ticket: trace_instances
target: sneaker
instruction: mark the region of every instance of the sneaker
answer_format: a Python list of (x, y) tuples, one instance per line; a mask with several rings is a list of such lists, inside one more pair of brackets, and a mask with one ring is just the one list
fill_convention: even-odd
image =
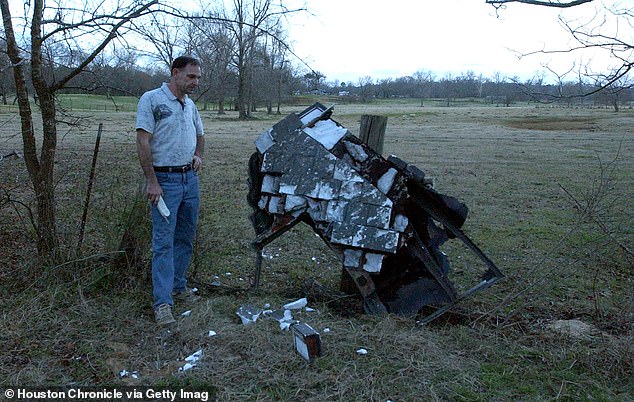
[(187, 288), (183, 291), (179, 292), (174, 292), (172, 295), (173, 299), (175, 303), (192, 303), (198, 301), (201, 297), (197, 296), (191, 288)]
[(172, 314), (170, 304), (164, 303), (160, 305), (155, 309), (155, 315), (156, 323), (161, 326), (171, 324), (176, 322)]

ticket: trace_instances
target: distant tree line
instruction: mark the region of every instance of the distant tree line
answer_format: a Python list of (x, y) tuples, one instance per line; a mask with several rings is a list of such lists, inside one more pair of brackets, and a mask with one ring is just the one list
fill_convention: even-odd
[[(449, 75), (437, 79), (432, 71), (420, 70), (412, 75), (395, 78), (379, 79), (364, 77), (355, 82), (325, 81), (326, 77), (318, 72), (303, 73), (288, 63), (284, 63), (281, 68), (273, 65), (275, 57), (264, 48), (256, 47), (252, 60), (253, 66), (244, 83), (249, 90), (247, 105), (250, 113), (263, 106), (269, 113), (279, 112), (279, 105), (291, 102), (293, 96), (311, 94), (336, 97), (343, 102), (365, 103), (380, 99), (408, 98), (419, 100), (422, 107), (428, 99), (442, 100), (448, 107), (461, 99), (476, 99), (482, 102), (502, 106), (531, 102), (554, 103), (561, 105), (609, 106), (616, 109), (630, 105), (634, 99), (634, 91), (631, 87), (598, 89), (594, 84), (581, 81), (565, 81), (545, 84), (542, 77), (523, 81), (516, 77), (507, 77), (498, 72), (489, 78), (470, 71), (455, 76)], [(164, 66), (153, 68), (139, 66), (139, 57), (125, 57), (114, 55), (110, 57), (102, 57), (73, 79), (60, 93), (88, 93), (109, 96), (137, 96), (169, 80), (168, 69)], [(238, 111), (238, 71), (234, 68), (227, 68), (220, 73), (217, 64), (210, 64), (209, 70), (198, 94), (193, 95), (201, 108), (222, 113), (228, 108)], [(13, 103), (13, 81), (4, 76), (11, 73), (9, 69), (0, 67), (0, 101), (4, 104)], [(66, 67), (52, 69), (51, 74), (63, 74)], [(6, 66), (4, 53), (0, 53), (0, 66)], [(215, 74), (221, 74), (221, 78), (216, 78)]]

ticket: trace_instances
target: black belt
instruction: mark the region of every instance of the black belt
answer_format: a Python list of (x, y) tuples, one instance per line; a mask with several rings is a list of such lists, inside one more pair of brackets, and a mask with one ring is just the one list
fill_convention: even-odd
[(154, 171), (157, 172), (178, 173), (183, 173), (188, 171), (192, 169), (192, 165), (190, 164), (185, 164), (187, 165), (175, 166), (154, 166)]

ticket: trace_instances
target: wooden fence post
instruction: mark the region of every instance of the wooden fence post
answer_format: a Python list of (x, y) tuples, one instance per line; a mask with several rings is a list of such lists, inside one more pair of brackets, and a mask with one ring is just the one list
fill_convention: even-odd
[(386, 129), (387, 120), (387, 116), (369, 115), (361, 115), (359, 138), (377, 153), (382, 154), (383, 149), (384, 137)]

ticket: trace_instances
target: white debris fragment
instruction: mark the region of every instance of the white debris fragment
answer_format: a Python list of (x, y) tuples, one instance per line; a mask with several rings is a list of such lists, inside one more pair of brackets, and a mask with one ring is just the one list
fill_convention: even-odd
[(364, 151), (362, 146), (356, 144), (348, 141), (343, 141), (344, 145), (347, 151), (353, 158), (359, 162), (363, 162), (368, 158), (368, 154)]
[(210, 337), (215, 336), (217, 335), (216, 331), (210, 330), (208, 332), (208, 336)]
[(385, 255), (381, 254), (370, 253), (366, 253), (365, 257), (366, 261), (363, 267), (365, 271), (373, 273), (380, 272), (382, 266), (382, 262)]
[(203, 350), (201, 349), (191, 355), (185, 358), (185, 361), (187, 361), (191, 363), (194, 363), (202, 358), (203, 354)]
[(368, 352), (365, 348), (361, 348), (357, 350), (357, 354), (362, 355), (367, 355), (368, 353)]
[(360, 260), (362, 256), (362, 250), (356, 249), (345, 249), (344, 252), (344, 264), (347, 268), (348, 267), (358, 268), (360, 264)]
[(347, 132), (347, 129), (337, 125), (334, 121), (330, 120), (319, 121), (312, 127), (308, 127), (304, 128), (304, 132), (311, 137), (323, 145), (328, 150), (332, 149), (339, 140), (344, 137)]
[(390, 168), (386, 173), (382, 175), (377, 184), (377, 186), (379, 189), (383, 194), (387, 194), (391, 188), (393, 184), (394, 180), (396, 176), (397, 170), (393, 168)]
[(191, 288), (191, 291), (194, 293), (198, 292), (198, 288), (194, 287), (195, 288)]
[(191, 369), (196, 366), (195, 364), (187, 363), (186, 364), (179, 368), (179, 372), (183, 372)]
[(241, 319), (243, 325), (251, 324), (256, 322), (262, 312), (262, 309), (255, 307), (247, 305), (243, 305), (235, 312)]
[(323, 332), (326, 333), (330, 332), (330, 328), (327, 327), (323, 329)]
[(265, 131), (259, 135), (255, 142), (257, 148), (260, 153), (265, 153), (270, 147), (274, 145), (274, 141), (271, 135), (272, 129), (268, 129), (270, 130)]
[(268, 193), (273, 194), (277, 193), (279, 189), (279, 178), (276, 177), (271, 175), (265, 174), (262, 180), (262, 182), (261, 191), (264, 193)]
[(306, 311), (308, 312), (312, 312), (317, 311), (315, 309), (310, 307), (306, 307), (305, 310)]
[(127, 372), (129, 371), (125, 370), (126, 369), (123, 370), (119, 372), (120, 377), (130, 377), (134, 379), (135, 379), (139, 378), (138, 371)]
[(297, 322), (293, 317), (291, 311), (287, 309), (283, 310), (279, 309), (274, 311), (272, 310), (268, 310), (264, 313), (267, 318), (275, 320), (279, 322), (280, 328), (282, 330), (288, 330), (292, 324)]
[(270, 309), (271, 306), (270, 303), (265, 303), (263, 306), (264, 309)]
[(393, 229), (398, 231), (399, 232), (404, 232), (408, 224), (408, 219), (405, 215), (399, 214), (397, 214), (394, 219)]
[(170, 211), (166, 205), (162, 196), (160, 196), (157, 204), (157, 208), (160, 214), (167, 220), (169, 219), (167, 219), (170, 215)]
[(184, 311), (182, 314), (181, 312), (181, 316), (186, 317), (190, 316), (192, 312), (191, 310), (187, 310), (188, 311)]
[(300, 119), (303, 124), (307, 124), (318, 117), (323, 113), (321, 109), (315, 108)]
[(294, 309), (300, 309), (304, 308), (307, 304), (307, 298), (302, 298), (292, 302), (288, 303), (283, 306), (283, 308), (287, 310)]

